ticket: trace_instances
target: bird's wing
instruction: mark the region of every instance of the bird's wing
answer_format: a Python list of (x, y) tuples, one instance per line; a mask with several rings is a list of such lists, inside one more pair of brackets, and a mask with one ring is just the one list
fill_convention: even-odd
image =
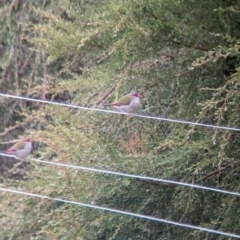
[(5, 152), (10, 152), (22, 149), (24, 149), (25, 145), (25, 141), (23, 140), (21, 140), (16, 143)]
[(112, 102), (112, 106), (118, 106), (125, 105), (129, 105), (132, 99), (132, 95), (130, 94), (128, 94), (124, 96), (117, 101), (113, 103)]

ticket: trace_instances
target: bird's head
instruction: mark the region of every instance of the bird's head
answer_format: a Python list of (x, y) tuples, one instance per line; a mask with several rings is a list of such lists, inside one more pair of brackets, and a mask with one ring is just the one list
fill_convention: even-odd
[(25, 138), (24, 141), (27, 142), (33, 142), (33, 139), (27, 138)]
[(132, 90), (131, 95), (135, 97), (141, 98), (140, 94), (136, 93), (138, 92), (133, 91)]

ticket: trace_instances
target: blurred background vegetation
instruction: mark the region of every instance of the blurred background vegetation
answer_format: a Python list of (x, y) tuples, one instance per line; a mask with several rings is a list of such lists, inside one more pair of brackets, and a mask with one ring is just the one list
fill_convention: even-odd
[[(0, 88), (2, 93), (25, 96), (71, 104), (101, 108), (103, 104), (115, 100), (135, 88), (143, 96), (139, 113), (240, 128), (240, 54), (240, 0), (201, 1), (191, 0), (97, 0), (3, 0), (0, 4), (0, 54)], [(5, 150), (15, 140), (31, 135), (35, 140), (32, 157), (53, 161), (181, 181), (235, 191), (240, 190), (240, 158), (239, 149), (240, 137), (238, 132), (191, 126), (133, 117), (127, 120), (126, 116), (89, 111), (79, 111), (67, 108), (0, 97), (1, 142), (0, 149)], [(238, 197), (177, 186), (92, 173), (40, 164), (29, 161), (14, 169), (15, 160), (1, 157), (0, 166), (1, 186), (56, 197), (124, 210), (218, 230), (240, 234), (239, 226), (240, 202)], [(99, 239), (135, 239), (173, 239), (177, 240), (230, 239), (222, 236), (95, 210), (1, 192), (1, 216), (0, 221), (1, 239)]]

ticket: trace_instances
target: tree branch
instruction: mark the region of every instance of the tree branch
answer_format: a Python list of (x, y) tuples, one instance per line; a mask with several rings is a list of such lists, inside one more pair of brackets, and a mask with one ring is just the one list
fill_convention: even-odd
[(225, 165), (227, 166), (222, 167), (219, 169), (213, 171), (209, 173), (204, 177), (203, 178), (202, 180), (205, 180), (210, 177), (217, 174), (222, 172), (229, 167), (229, 164)]

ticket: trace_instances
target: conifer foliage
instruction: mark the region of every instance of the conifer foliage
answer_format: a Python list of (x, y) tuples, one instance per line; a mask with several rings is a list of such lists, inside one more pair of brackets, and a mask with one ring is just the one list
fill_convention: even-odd
[[(154, 0), (101, 0), (13, 1), (0, 4), (1, 31), (0, 48), (2, 58), (0, 64), (0, 86), (1, 92), (88, 107), (103, 108), (104, 104), (114, 101), (134, 89), (143, 96), (137, 113), (240, 128), (240, 96), (239, 37), (240, 11), (238, 1)], [(239, 198), (234, 196), (167, 184), (119, 177), (33, 163), (31, 157), (71, 164), (193, 183), (237, 192), (240, 187), (239, 166), (239, 146), (240, 138), (238, 132), (186, 125), (93, 111), (82, 111), (65, 107), (0, 98), (0, 118), (4, 123), (1, 127), (1, 149), (5, 149), (7, 140), (30, 134), (35, 140), (33, 152), (28, 161), (14, 171), (1, 159), (1, 169), (2, 186), (25, 191), (123, 210), (217, 230), (239, 234)], [(1, 193), (2, 199), (1, 234), (6, 239), (180, 239), (228, 239), (224, 236), (119, 215), (72, 205), (9, 194)]]

